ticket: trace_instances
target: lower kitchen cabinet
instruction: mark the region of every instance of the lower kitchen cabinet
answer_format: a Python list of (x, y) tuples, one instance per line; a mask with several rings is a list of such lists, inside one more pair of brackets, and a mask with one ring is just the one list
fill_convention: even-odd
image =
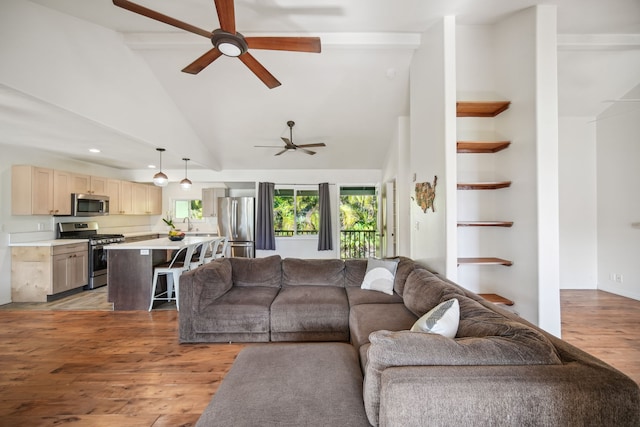
[(19, 246), (11, 248), (12, 266), (11, 282), (12, 288), (12, 302), (45, 302), (52, 299), (55, 295), (69, 290), (81, 287), (88, 284), (88, 243), (74, 243), (69, 244), (50, 246)]

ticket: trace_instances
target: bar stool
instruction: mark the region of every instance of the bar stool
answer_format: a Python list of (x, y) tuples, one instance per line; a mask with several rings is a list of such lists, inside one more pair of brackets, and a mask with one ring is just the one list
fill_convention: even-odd
[(204, 242), (196, 245), (192, 257), (191, 261), (189, 264), (189, 270), (195, 269), (204, 264), (206, 253), (209, 246), (209, 242)]
[(203, 264), (206, 264), (214, 260), (218, 251), (219, 246), (223, 241), (223, 239), (219, 238), (215, 238), (217, 239), (212, 240), (208, 243), (208, 247), (205, 256), (203, 260)]
[[(152, 310), (154, 301), (170, 301), (175, 300), (177, 310), (179, 310), (179, 278), (182, 273), (189, 270), (191, 262), (196, 245), (194, 244), (182, 247), (175, 253), (170, 262), (166, 265), (162, 264), (154, 268), (154, 273), (152, 285), (151, 299), (148, 312)], [(157, 284), (159, 276), (166, 276), (167, 290), (156, 295)], [(174, 291), (175, 287), (175, 297), (171, 298)]]
[(226, 257), (227, 249), (228, 251), (229, 241), (227, 237), (223, 237), (221, 241), (222, 241), (221, 249), (216, 253), (215, 258), (221, 258)]

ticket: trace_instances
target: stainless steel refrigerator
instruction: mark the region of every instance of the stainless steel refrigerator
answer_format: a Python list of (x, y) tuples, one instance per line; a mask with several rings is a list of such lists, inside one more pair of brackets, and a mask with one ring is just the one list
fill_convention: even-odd
[(255, 199), (252, 197), (222, 197), (218, 199), (218, 210), (217, 214), (219, 235), (229, 238), (229, 252), (225, 255), (233, 257), (243, 257), (254, 258), (255, 224)]

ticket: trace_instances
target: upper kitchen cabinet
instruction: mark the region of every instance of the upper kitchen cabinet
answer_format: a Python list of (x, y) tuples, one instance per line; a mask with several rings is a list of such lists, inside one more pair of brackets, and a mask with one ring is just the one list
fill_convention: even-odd
[(162, 188), (153, 185), (134, 183), (132, 189), (132, 196), (133, 214), (140, 215), (161, 215), (162, 211)]
[(108, 190), (107, 185), (108, 179), (106, 178), (80, 174), (73, 174), (72, 176), (71, 193), (76, 193), (106, 195)]
[(217, 203), (219, 197), (224, 197), (228, 194), (226, 188), (203, 188), (202, 191), (202, 197), (203, 217), (217, 217)]
[(71, 174), (67, 172), (25, 165), (13, 165), (12, 170), (12, 215), (71, 215)]

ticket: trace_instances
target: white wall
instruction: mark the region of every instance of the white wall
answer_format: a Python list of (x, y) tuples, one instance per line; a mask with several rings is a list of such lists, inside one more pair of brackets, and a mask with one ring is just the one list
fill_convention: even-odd
[(390, 144), (386, 162), (382, 171), (382, 182), (386, 183), (395, 179), (396, 183), (395, 205), (396, 207), (396, 254), (409, 257), (411, 252), (411, 222), (404, 220), (409, 217), (412, 202), (405, 189), (410, 188), (411, 183), (410, 176), (410, 121), (409, 117), (400, 117), (398, 120), (397, 130)]
[(0, 51), (3, 57), (0, 69), (0, 81), (6, 86), (66, 110), (77, 113), (90, 120), (150, 145), (150, 147), (163, 146), (171, 151), (182, 152), (187, 147), (189, 156), (205, 166), (217, 168), (217, 162), (187, 122), (143, 60), (123, 44), (122, 35), (102, 27), (27, 1), (3, 0), (0, 18)]
[(559, 173), (560, 227), (560, 289), (597, 289), (597, 207), (596, 152), (596, 124), (593, 117), (564, 117), (559, 120)]
[[(640, 300), (640, 265), (639, 261), (640, 247), (640, 200), (638, 188), (640, 181), (640, 170), (638, 163), (640, 156), (640, 144), (638, 138), (640, 134), (640, 109), (637, 102), (614, 104), (597, 117), (597, 201), (598, 245), (598, 288), (607, 291)], [(640, 99), (640, 84), (622, 97)], [(611, 274), (621, 275), (622, 279), (617, 281), (611, 279)]]
[(398, 188), (398, 192), (415, 197), (415, 183), (430, 182), (433, 186), (434, 176), (438, 177), (434, 204), (435, 211), (423, 212), (415, 202), (411, 203), (410, 215), (411, 227), (411, 257), (425, 265), (432, 270), (455, 279), (455, 258), (456, 248), (455, 225), (447, 222), (451, 215), (455, 215), (455, 197), (450, 197), (451, 187), (455, 188), (455, 163), (451, 163), (452, 152), (455, 156), (455, 17), (446, 17), (422, 34), (422, 45), (415, 51), (410, 70), (410, 107), (411, 115), (410, 166), (411, 180), (409, 188)]

